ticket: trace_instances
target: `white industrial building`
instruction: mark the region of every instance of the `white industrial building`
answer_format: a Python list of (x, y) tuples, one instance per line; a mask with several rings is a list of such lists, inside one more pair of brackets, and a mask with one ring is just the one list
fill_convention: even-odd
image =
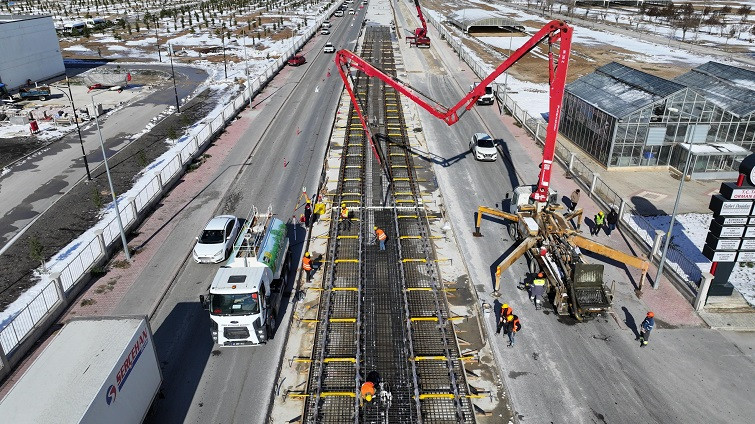
[(43, 81), (64, 74), (65, 70), (58, 39), (51, 16), (9, 15), (0, 15), (0, 59), (0, 83), (5, 84), (7, 90), (11, 91), (25, 85), (28, 80), (35, 81)]

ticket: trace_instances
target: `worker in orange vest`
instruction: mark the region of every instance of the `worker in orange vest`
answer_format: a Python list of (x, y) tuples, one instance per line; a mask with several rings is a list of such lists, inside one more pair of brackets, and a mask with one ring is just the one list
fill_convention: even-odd
[(511, 314), (506, 317), (506, 326), (504, 331), (508, 335), (509, 341), (508, 347), (513, 347), (514, 343), (514, 337), (517, 332), (521, 330), (521, 325), (518, 316)]
[(342, 203), (339, 215), (341, 220), (342, 225), (347, 227), (346, 231), (350, 231), (351, 227), (351, 223), (350, 214), (348, 208), (347, 208), (345, 203)]
[(383, 251), (385, 250), (385, 242), (387, 238), (386, 234), (383, 230), (376, 226), (374, 226), (374, 230), (376, 238), (379, 242), (380, 250)]
[(503, 304), (501, 308), (501, 311), (498, 323), (497, 325), (496, 334), (500, 334), (501, 330), (504, 326), (506, 322), (506, 319), (508, 316), (513, 314), (513, 309), (507, 304)]
[(306, 273), (306, 281), (308, 282), (311, 280), (312, 276), (317, 269), (311, 258), (310, 252), (306, 252), (302, 260), (302, 268)]
[(362, 405), (364, 401), (371, 402), (375, 398), (376, 392), (376, 388), (380, 383), (380, 376), (378, 372), (374, 370), (368, 373), (365, 383), (362, 384), (361, 389), (361, 398), (360, 405)]

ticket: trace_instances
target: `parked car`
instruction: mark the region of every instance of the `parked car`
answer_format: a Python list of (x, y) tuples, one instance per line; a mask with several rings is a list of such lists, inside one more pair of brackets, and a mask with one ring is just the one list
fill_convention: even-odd
[(330, 34), (330, 30), (327, 28), (323, 28), (320, 32), (321, 35), (328, 35)]
[(348, 12), (350, 15), (354, 15), (355, 13), (354, 9), (352, 8), (350, 8)]
[(469, 147), (476, 160), (497, 161), (497, 153), (498, 153), (493, 140), (490, 135), (483, 133), (474, 133), (470, 142)]
[(288, 59), (287, 64), (291, 66), (299, 66), (307, 62), (303, 55), (296, 55)]
[(344, 11), (339, 9), (334, 12), (334, 16), (339, 17), (345, 16), (344, 15)]
[(239, 234), (241, 225), (240, 221), (237, 217), (230, 215), (221, 215), (213, 218), (206, 224), (200, 236), (196, 238), (197, 241), (192, 253), (194, 260), (198, 263), (218, 263), (224, 260), (228, 257)]
[(323, 49), (323, 52), (326, 53), (335, 53), (335, 47), (331, 44), (333, 43), (327, 42), (329, 43), (326, 43)]
[(329, 28), (331, 27), (331, 23), (329, 21), (325, 21), (321, 24), (321, 28)]

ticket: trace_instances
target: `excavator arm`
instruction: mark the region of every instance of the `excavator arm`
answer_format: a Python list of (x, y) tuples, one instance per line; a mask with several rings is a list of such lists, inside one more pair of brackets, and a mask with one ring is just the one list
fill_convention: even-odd
[[(491, 73), (479, 83), (457, 103), (449, 108), (430, 100), (426, 101), (421, 94), (399, 80), (387, 75), (348, 50), (341, 50), (337, 52), (335, 59), (339, 72), (354, 105), (368, 140), (372, 143), (371, 135), (350, 82), (349, 75), (354, 70), (363, 72), (369, 76), (377, 78), (395, 89), (409, 98), (432, 115), (451, 125), (457, 122), (462, 114), (471, 109), (485, 92), (485, 88), (490, 85), (501, 75), (524, 56), (534, 49), (543, 41), (547, 40), (549, 47), (548, 55), (550, 90), (549, 116), (542, 163), (537, 187), (531, 197), (538, 202), (547, 202), (552, 165), (554, 156), (567, 70), (571, 47), (572, 29), (562, 21), (554, 20), (544, 26)], [(558, 54), (554, 56), (553, 47), (555, 43), (559, 45)]]

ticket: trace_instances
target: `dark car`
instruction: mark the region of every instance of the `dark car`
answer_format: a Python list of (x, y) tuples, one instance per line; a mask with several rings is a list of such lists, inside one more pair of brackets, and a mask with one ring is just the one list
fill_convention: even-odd
[(306, 58), (302, 55), (296, 55), (287, 60), (287, 64), (291, 66), (298, 66), (303, 64), (306, 63)]

